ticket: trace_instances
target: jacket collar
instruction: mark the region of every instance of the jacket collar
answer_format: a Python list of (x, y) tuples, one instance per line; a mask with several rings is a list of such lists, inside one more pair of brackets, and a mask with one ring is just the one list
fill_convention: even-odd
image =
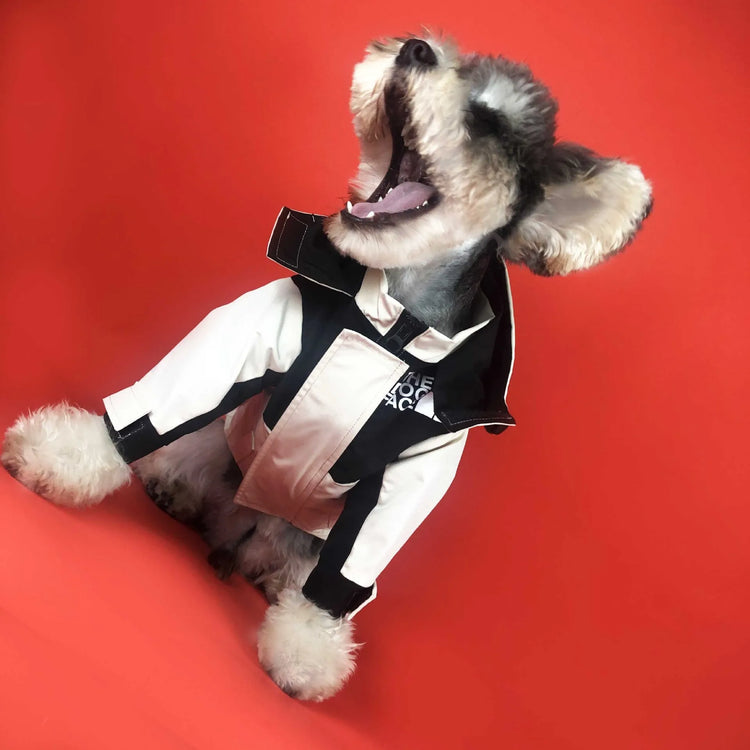
[[(367, 269), (360, 287), (355, 296), (357, 306), (379, 333), (384, 334), (394, 325), (405, 308), (400, 302), (388, 294), (388, 283), (386, 273), (380, 269)], [(404, 348), (407, 353), (425, 362), (436, 363), (458, 347), (474, 333), (486, 325), (494, 318), (494, 313), (483, 293), (477, 303), (472, 325), (450, 337), (430, 327), (410, 341)]]
[(283, 207), (279, 213), (267, 247), (267, 257), (285, 267), (317, 283), (353, 297), (360, 288), (367, 269), (354, 259), (341, 255), (323, 231), (324, 216), (296, 211)]
[[(514, 327), (512, 302), (506, 266), (501, 259), (491, 264), (484, 278), (473, 325), (449, 337), (430, 327), (404, 347), (407, 353), (424, 362), (437, 363), (445, 376), (442, 380), (450, 384), (451, 394), (435, 394), (436, 415), (452, 430), (484, 423), (490, 432), (498, 432), (515, 422), (509, 413), (505, 402), (514, 359)], [(350, 257), (342, 256), (323, 231), (324, 216), (295, 211), (285, 207), (279, 213), (268, 244), (267, 256), (281, 265), (317, 283), (352, 297), (361, 311), (381, 334), (390, 329), (404, 310), (403, 305), (388, 294), (388, 285), (384, 270), (366, 268)], [(467, 359), (476, 360), (470, 378), (473, 382), (467, 383)], [(456, 408), (457, 395), (465, 401)]]

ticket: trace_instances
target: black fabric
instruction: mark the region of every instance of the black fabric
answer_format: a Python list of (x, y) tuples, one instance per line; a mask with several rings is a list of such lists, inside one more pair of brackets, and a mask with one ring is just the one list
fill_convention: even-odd
[(346, 579), (340, 572), (367, 517), (377, 504), (382, 485), (384, 470), (363, 479), (348, 492), (344, 508), (324, 543), (320, 553), (318, 564), (311, 574), (303, 588), (303, 594), (317, 605), (338, 617), (354, 609), (367, 599), (372, 591), (372, 587), (365, 588)]
[[(497, 261), (490, 264), (483, 279), (482, 290), (491, 302), (497, 325), (490, 364), (485, 376), (486, 405), (488, 410), (497, 412), (508, 418), (509, 424), (516, 424), (509, 412), (505, 399), (505, 392), (513, 364), (513, 341), (514, 337), (512, 311), (510, 306), (508, 273), (504, 264)], [(505, 374), (503, 378), (496, 377), (498, 373)]]
[(110, 437), (116, 449), (127, 463), (137, 460), (187, 434), (194, 432), (235, 408), (265, 388), (271, 387), (281, 379), (281, 374), (268, 370), (262, 377), (234, 384), (215, 408), (188, 421), (161, 435), (156, 431), (147, 415), (119, 430), (115, 430), (108, 415), (105, 412), (104, 419)]
[(354, 610), (370, 598), (374, 586), (362, 587), (345, 578), (338, 570), (319, 564), (311, 573), (302, 589), (303, 595), (317, 606), (327, 611), (333, 616), (339, 618)]
[(130, 463), (150, 453), (163, 445), (162, 436), (157, 433), (147, 416), (142, 417), (119, 431), (115, 430), (107, 413), (105, 411), (104, 420), (109, 436), (118, 452), (126, 463)]
[(474, 334), (460, 347), (449, 354), (440, 362), (434, 394), (436, 415), (445, 423), (448, 428), (455, 431), (476, 425), (497, 422), (503, 424), (488, 424), (486, 428), (491, 434), (499, 434), (506, 426), (516, 424), (505, 403), (505, 390), (512, 365), (513, 349), (513, 325), (507, 292), (507, 272), (503, 264), (493, 260), (486, 271), (481, 287), (492, 307), (494, 319)]
[(351, 296), (355, 295), (359, 289), (367, 269), (353, 259), (342, 255), (338, 252), (323, 231), (324, 216), (295, 211), (285, 207), (281, 211), (274, 228), (268, 247), (267, 257), (292, 270)]
[(340, 569), (351, 552), (354, 542), (365, 520), (377, 503), (382, 486), (384, 470), (364, 478), (347, 493), (346, 502), (342, 511), (334, 526), (327, 537), (320, 554), (320, 561), (324, 564), (329, 564)]

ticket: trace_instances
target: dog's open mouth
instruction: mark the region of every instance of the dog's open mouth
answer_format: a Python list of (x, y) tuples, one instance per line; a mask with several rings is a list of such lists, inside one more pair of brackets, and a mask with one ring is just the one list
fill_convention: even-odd
[(354, 203), (348, 202), (347, 207), (342, 213), (343, 217), (357, 224), (386, 223), (390, 224), (396, 221), (412, 218), (432, 209), (439, 201), (440, 197), (436, 188), (431, 184), (424, 159), (417, 151), (406, 146), (403, 135), (407, 124), (407, 109), (396, 87), (392, 87), (385, 93), (385, 105), (391, 131), (393, 146), (390, 164), (384, 177), (367, 201)]

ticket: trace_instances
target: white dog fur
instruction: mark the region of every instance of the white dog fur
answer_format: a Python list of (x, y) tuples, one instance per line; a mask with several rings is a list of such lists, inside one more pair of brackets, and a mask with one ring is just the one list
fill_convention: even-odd
[(102, 417), (64, 403), (42, 408), (19, 418), (6, 433), (1, 458), (6, 469), (25, 485), (37, 493), (59, 505), (70, 507), (83, 507), (95, 504), (130, 481), (131, 471), (112, 444)]
[(355, 665), (355, 653), (360, 646), (353, 641), (353, 623), (346, 619), (336, 619), (307, 600), (299, 590), (288, 588), (280, 594), (278, 602), (270, 607), (258, 635), (258, 651), (260, 663), (283, 690), (296, 698), (320, 701), (338, 692), (354, 671)]

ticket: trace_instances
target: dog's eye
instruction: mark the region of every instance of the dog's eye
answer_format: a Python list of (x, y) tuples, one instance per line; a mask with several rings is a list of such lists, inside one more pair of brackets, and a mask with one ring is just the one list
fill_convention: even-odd
[(487, 136), (498, 136), (501, 130), (502, 125), (501, 120), (501, 115), (489, 107), (478, 102), (470, 102), (466, 117), (467, 127), (472, 138), (479, 138)]

